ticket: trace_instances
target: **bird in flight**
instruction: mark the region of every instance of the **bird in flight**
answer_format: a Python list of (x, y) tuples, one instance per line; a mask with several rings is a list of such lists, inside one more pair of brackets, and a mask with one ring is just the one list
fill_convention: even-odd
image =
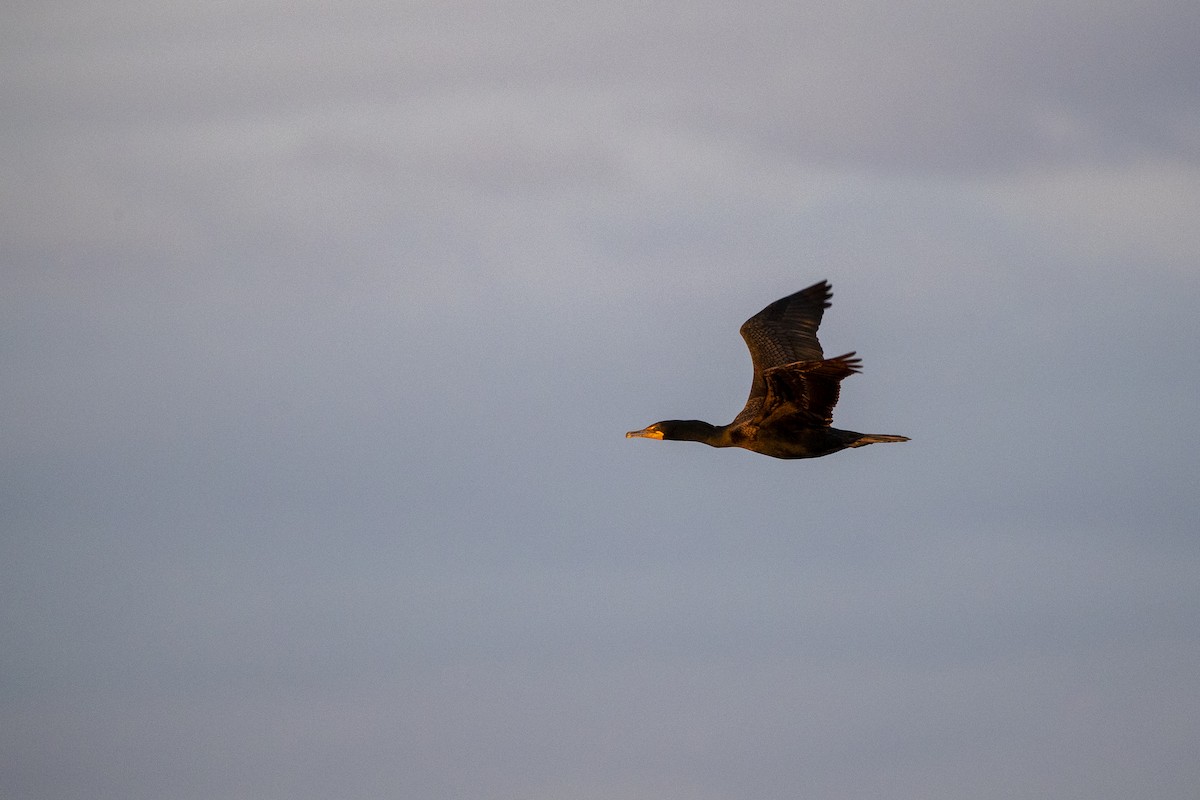
[(739, 447), (776, 458), (789, 459), (820, 457), (846, 449), (877, 443), (909, 441), (908, 436), (868, 434), (832, 428), (832, 411), (839, 398), (841, 380), (860, 371), (861, 360), (852, 352), (826, 360), (816, 333), (832, 295), (830, 283), (823, 281), (772, 303), (741, 325), (740, 332), (749, 349), (753, 365), (753, 377), (749, 397), (744, 408), (730, 424), (719, 427), (700, 420), (665, 420), (626, 434), (626, 438), (696, 441), (715, 447)]

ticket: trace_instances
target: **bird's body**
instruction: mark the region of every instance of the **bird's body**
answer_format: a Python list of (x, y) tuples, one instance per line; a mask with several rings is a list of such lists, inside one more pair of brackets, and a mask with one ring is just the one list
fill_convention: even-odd
[(908, 441), (907, 437), (878, 434), (865, 434), (832, 428), (832, 410), (838, 400), (841, 380), (860, 371), (861, 362), (853, 352), (826, 360), (816, 334), (832, 293), (829, 284), (824, 281), (772, 303), (744, 323), (740, 330), (750, 352), (754, 370), (750, 395), (744, 408), (729, 425), (717, 426), (697, 420), (667, 420), (625, 435), (629, 437), (697, 441), (716, 447), (739, 447), (773, 457), (787, 459), (817, 457), (872, 443)]

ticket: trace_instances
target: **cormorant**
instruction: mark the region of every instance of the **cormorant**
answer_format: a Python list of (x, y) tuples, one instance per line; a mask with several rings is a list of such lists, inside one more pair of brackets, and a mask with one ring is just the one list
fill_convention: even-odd
[(816, 333), (832, 294), (828, 281), (821, 282), (774, 302), (745, 322), (740, 329), (754, 363), (752, 384), (746, 406), (729, 425), (717, 426), (698, 420), (667, 420), (627, 433), (626, 437), (696, 441), (716, 447), (739, 447), (773, 457), (786, 459), (820, 457), (845, 449), (876, 443), (909, 441), (905, 436), (861, 433), (831, 428), (832, 410), (839, 398), (840, 380), (860, 371), (861, 360), (852, 352), (826, 360)]

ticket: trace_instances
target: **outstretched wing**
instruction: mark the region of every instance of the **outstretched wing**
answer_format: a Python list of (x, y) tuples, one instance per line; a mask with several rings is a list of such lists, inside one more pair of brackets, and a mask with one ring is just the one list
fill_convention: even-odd
[(851, 352), (829, 360), (799, 362), (767, 369), (763, 374), (766, 392), (762, 402), (763, 417), (778, 419), (786, 416), (803, 425), (828, 428), (832, 422), (832, 411), (839, 398), (841, 380), (860, 371), (862, 361)]
[[(753, 362), (753, 379), (747, 404), (733, 424), (752, 418), (761, 411), (768, 390), (763, 375), (766, 370), (799, 361), (820, 362), (823, 358), (823, 352), (816, 335), (825, 309), (830, 306), (831, 288), (827, 281), (822, 281), (798, 292), (773, 302), (741, 325), (740, 332), (748, 347)], [(836, 382), (834, 400), (836, 403)]]

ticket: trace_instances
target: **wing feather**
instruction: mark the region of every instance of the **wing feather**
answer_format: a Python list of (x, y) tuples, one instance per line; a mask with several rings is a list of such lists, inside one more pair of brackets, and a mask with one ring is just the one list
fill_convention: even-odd
[(829, 427), (832, 423), (832, 411), (839, 398), (841, 380), (860, 371), (862, 361), (851, 352), (832, 359), (818, 361), (798, 362), (768, 369), (763, 372), (766, 393), (760, 404), (763, 416), (768, 418), (791, 417), (804, 424), (816, 427)]
[(736, 424), (752, 418), (761, 412), (767, 388), (763, 375), (766, 370), (798, 362), (820, 362), (824, 357), (817, 333), (825, 308), (829, 308), (832, 291), (828, 281), (822, 281), (807, 288), (771, 303), (744, 323), (739, 330), (751, 355), (753, 367), (752, 385), (746, 405), (732, 424)]

